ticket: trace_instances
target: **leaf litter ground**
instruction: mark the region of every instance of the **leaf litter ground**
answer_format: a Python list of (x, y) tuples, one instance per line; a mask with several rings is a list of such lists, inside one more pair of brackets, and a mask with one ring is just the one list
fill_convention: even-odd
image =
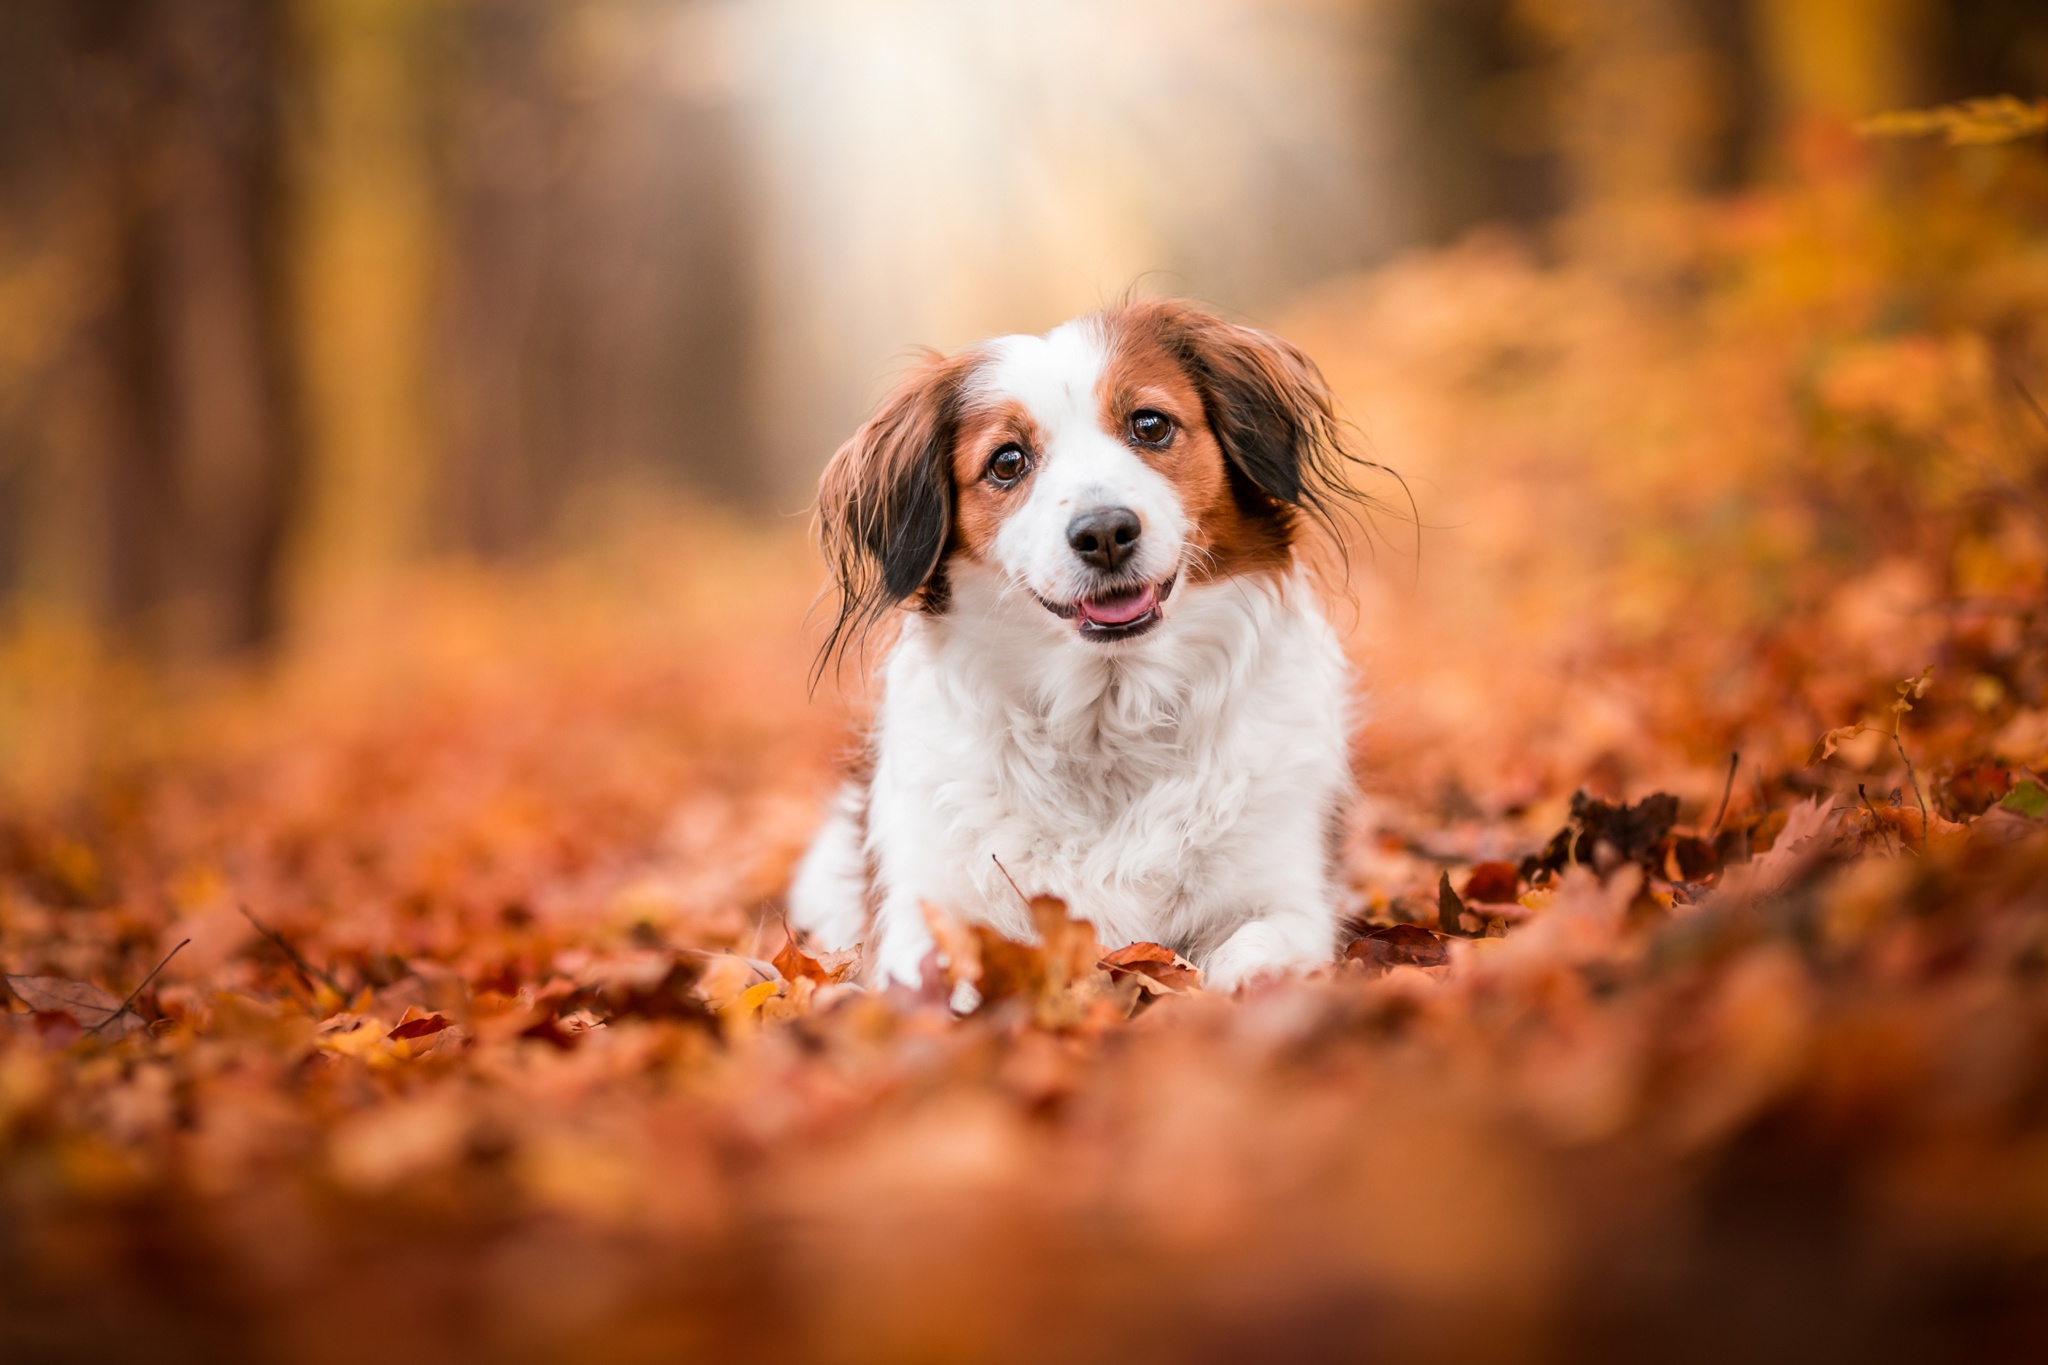
[[(1326, 970), (1225, 1000), (1157, 944), (1106, 950), (1052, 898), (1031, 901), (1041, 941), (1016, 945), (933, 910), (945, 971), (923, 992), (872, 993), (784, 928), (779, 899), (859, 718), (858, 696), (806, 698), (803, 617), (817, 570), (795, 538), (695, 519), (635, 529), (551, 569), (426, 572), (368, 617), (311, 631), (268, 676), (146, 683), (27, 628), (6, 662), (17, 743), (1, 837), (0, 1342), (10, 1358), (631, 1361), (769, 1354), (830, 1360), (1434, 1358), (2023, 1356), (2048, 1344), (2048, 617), (2042, 608), (2044, 449), (2004, 374), (2038, 350), (2043, 282), (1953, 224), (1964, 211), (1938, 195), (1909, 232), (1842, 190), (1678, 215), (1651, 261), (1545, 266), (1490, 238), (1329, 287), (1290, 320), (1436, 523), (1417, 562), (1360, 543), (1338, 611), (1365, 678), (1360, 801), (1342, 853), (1350, 926)], [(1916, 241), (1947, 232), (1948, 273), (1916, 277)]]

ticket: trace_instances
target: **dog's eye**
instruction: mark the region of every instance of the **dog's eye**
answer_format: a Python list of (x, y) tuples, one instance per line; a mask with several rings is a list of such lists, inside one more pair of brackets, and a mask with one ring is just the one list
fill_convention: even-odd
[(1009, 485), (1021, 478), (1028, 468), (1028, 460), (1020, 445), (1006, 444), (995, 451), (989, 460), (986, 470), (987, 477), (1000, 485)]
[(1129, 430), (1133, 440), (1144, 445), (1162, 445), (1172, 436), (1174, 428), (1172, 420), (1162, 413), (1149, 409), (1140, 409), (1132, 414), (1129, 420)]

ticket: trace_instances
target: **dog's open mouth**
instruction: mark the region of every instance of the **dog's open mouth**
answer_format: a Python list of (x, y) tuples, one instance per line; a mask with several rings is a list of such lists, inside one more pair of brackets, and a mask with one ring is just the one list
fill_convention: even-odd
[(1074, 621), (1082, 638), (1098, 641), (1129, 639), (1143, 633), (1157, 624), (1161, 618), (1163, 604), (1173, 589), (1175, 580), (1170, 578), (1162, 582), (1121, 589), (1063, 604), (1057, 604), (1041, 598), (1041, 604), (1056, 615)]

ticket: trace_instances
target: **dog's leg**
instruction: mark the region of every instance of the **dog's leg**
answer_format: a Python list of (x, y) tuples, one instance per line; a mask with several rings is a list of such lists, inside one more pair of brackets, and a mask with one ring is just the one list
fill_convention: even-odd
[(935, 943), (918, 898), (913, 895), (892, 893), (878, 910), (872, 944), (868, 953), (872, 982), (879, 988), (896, 982), (914, 988), (921, 986), (923, 961), (934, 949)]
[(861, 808), (867, 794), (857, 783), (847, 782), (834, 797), (826, 819), (800, 863), (789, 893), (789, 919), (792, 926), (809, 934), (826, 951), (841, 951), (859, 946), (865, 931), (866, 865), (862, 842)]
[(1327, 906), (1318, 905), (1300, 911), (1273, 911), (1243, 923), (1199, 965), (1203, 968), (1205, 988), (1226, 993), (1260, 976), (1325, 964), (1331, 960), (1335, 935), (1334, 918)]

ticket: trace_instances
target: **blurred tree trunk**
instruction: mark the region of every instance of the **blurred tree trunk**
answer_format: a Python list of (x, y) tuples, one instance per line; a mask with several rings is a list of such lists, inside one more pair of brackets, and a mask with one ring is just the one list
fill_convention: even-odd
[(102, 252), (103, 292), (81, 335), (59, 398), (80, 408), (68, 429), (84, 448), (45, 451), (45, 458), (94, 460), (104, 504), (99, 582), (111, 617), (152, 646), (175, 653), (209, 653), (257, 644), (278, 626), (278, 567), (301, 463), (288, 288), (280, 106), (287, 56), (278, 7), (267, 0), (73, 0), (60, 53), (75, 178), (65, 195)]
[(583, 500), (681, 488), (759, 510), (779, 489), (763, 463), (748, 407), (750, 339), (754, 322), (753, 237), (728, 7), (692, 0), (663, 4), (601, 0), (569, 8), (549, 0), (473, 0), (462, 9), (447, 131), (449, 268), (441, 332), (448, 382), (441, 396), (447, 456), (436, 503), (444, 543), (493, 555), (515, 553), (550, 535)]
[(1939, 53), (1937, 22), (1940, 8), (1934, 0), (1750, 0), (1767, 76), (1770, 110), (1780, 129), (1799, 139), (1818, 126), (1830, 126), (1839, 132), (1854, 120), (1928, 98), (1937, 84)]
[(1400, 52), (1392, 104), (1410, 235), (1419, 241), (1447, 241), (1484, 222), (1538, 226), (1589, 202), (1611, 206), (1731, 187), (1747, 174), (1755, 135), (1756, 59), (1745, 0), (1395, 0), (1394, 42)]
[(440, 383), (429, 342), (434, 301), (445, 250), (441, 187), (433, 162), (439, 100), (449, 79), (445, 54), (457, 0), (294, 0), (304, 96), (294, 149), (303, 194), (294, 246), (310, 437), (304, 517), (291, 568), (294, 615), (317, 619), (332, 611), (373, 609), (381, 584), (431, 542), (430, 505), (440, 463), (432, 412)]

